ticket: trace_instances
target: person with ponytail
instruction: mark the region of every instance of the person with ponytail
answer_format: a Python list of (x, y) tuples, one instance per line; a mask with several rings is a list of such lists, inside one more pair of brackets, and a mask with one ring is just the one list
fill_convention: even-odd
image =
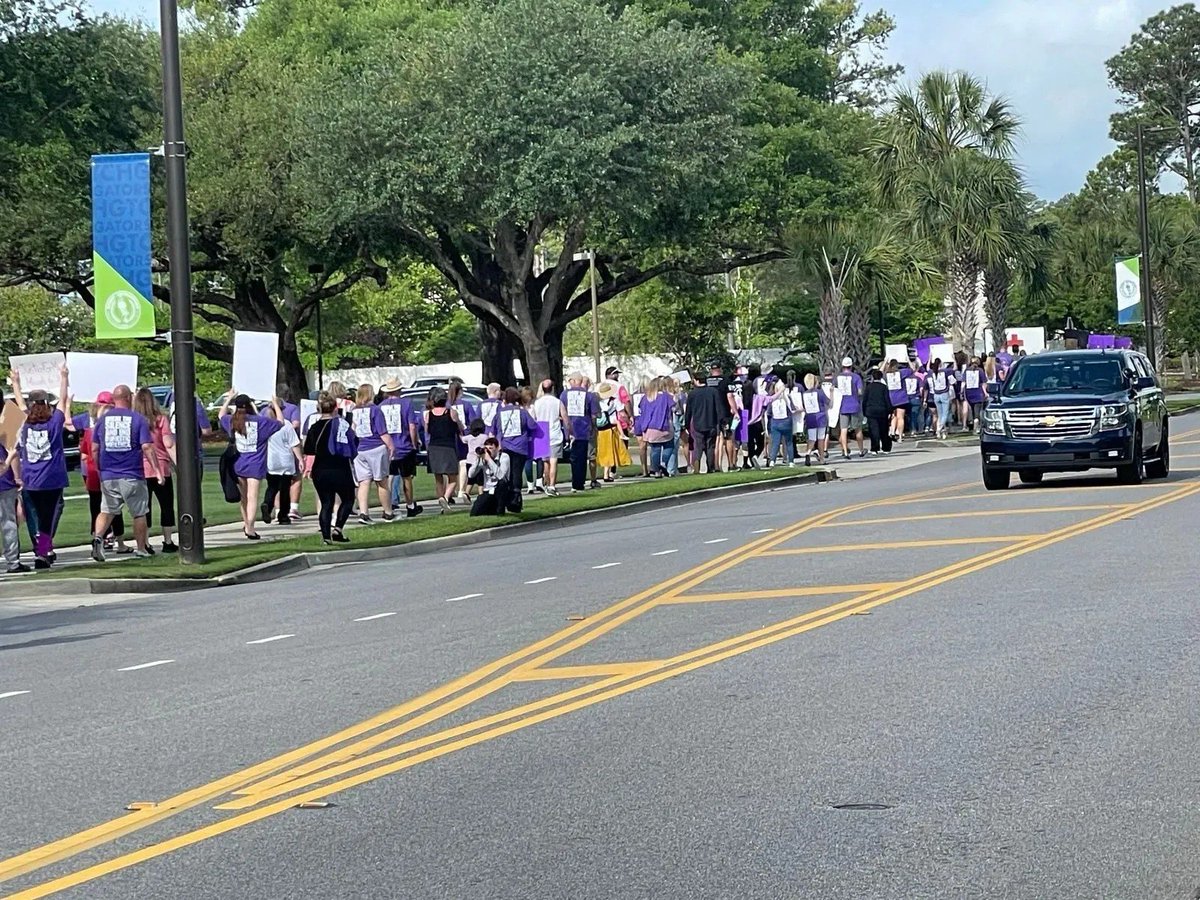
[(26, 420), (19, 432), (16, 447), (9, 452), (9, 464), (17, 460), (22, 479), (27, 518), (31, 512), (36, 516), (37, 526), (35, 541), (35, 569), (49, 570), (55, 558), (53, 536), (68, 479), (63, 440), (67, 412), (70, 406), (68, 391), (68, 369), (61, 365), (58, 405), (51, 405), (48, 393), (40, 390), (31, 391), (27, 400), (22, 395), (19, 372), (14, 369), (11, 374), (15, 400), (20, 408), (26, 412)]
[(343, 532), (354, 502), (355, 484), (352, 462), (357, 450), (357, 437), (349, 422), (340, 414), (337, 400), (328, 392), (322, 391), (317, 400), (319, 418), (310, 425), (304, 441), (304, 477), (312, 480), (320, 502), (319, 527), (324, 544), (350, 543)]
[(258, 414), (250, 397), (230, 389), (218, 414), (218, 420), (223, 428), (232, 438), (238, 454), (233, 473), (238, 477), (244, 537), (255, 542), (260, 539), (256, 526), (261, 486), (268, 473), (267, 456), (269, 438), (282, 428), (283, 414), (276, 400), (272, 398), (273, 418)]

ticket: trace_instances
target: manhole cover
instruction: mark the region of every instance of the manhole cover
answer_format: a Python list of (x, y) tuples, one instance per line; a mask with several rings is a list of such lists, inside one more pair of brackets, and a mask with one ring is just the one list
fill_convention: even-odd
[(863, 802), (856, 802), (852, 803), (842, 803), (833, 805), (834, 809), (850, 811), (875, 811), (886, 810), (891, 808), (890, 804)]

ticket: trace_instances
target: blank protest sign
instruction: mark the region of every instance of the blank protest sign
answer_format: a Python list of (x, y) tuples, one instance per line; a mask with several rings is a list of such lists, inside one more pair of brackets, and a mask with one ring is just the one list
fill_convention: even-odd
[(232, 385), (239, 393), (247, 395), (253, 399), (266, 400), (275, 397), (279, 336), (276, 332), (235, 331), (234, 339)]
[(68, 352), (66, 361), (69, 371), (69, 387), (72, 395), (80, 402), (92, 402), (102, 391), (112, 391), (115, 386), (123, 384), (136, 391), (138, 384), (138, 359), (137, 355)]

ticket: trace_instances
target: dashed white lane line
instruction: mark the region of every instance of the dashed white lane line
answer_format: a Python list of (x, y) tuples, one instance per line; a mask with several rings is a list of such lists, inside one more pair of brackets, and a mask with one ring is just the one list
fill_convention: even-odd
[(707, 545), (717, 544), (726, 542), (730, 539), (726, 538), (719, 538), (710, 540), (703, 542)]
[(750, 533), (757, 535), (762, 534), (772, 533), (776, 530), (772, 528), (764, 528), (766, 529), (760, 529)]
[(557, 576), (551, 576), (547, 577), (541, 578), (525, 582), (526, 585), (534, 585), (541, 584), (557, 580)]
[(395, 612), (384, 612), (354, 619), (355, 622), (365, 622), (394, 616), (398, 614)]
[(170, 664), (176, 662), (172, 659), (163, 659), (121, 668), (117, 671), (127, 672), (125, 671), (135, 671)]
[(282, 640), (294, 637), (294, 634), (281, 634), (246, 642), (247, 645), (254, 645), (265, 644)]
[(679, 552), (678, 549), (671, 549), (657, 552), (650, 555), (657, 557), (673, 554)]
[(18, 691), (12, 691), (0, 693), (0, 699), (4, 699), (27, 694), (31, 693), (27, 690), (20, 690)]
[(593, 570), (601, 570), (611, 568), (622, 564), (619, 562), (613, 562), (597, 565), (592, 567)]
[(445, 602), (456, 602), (466, 600), (479, 598), (484, 595), (481, 593), (473, 593), (452, 598), (448, 598)]

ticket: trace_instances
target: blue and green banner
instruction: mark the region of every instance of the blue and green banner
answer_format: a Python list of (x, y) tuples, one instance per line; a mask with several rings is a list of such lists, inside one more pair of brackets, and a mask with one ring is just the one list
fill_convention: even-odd
[(1141, 293), (1140, 272), (1140, 256), (1116, 258), (1117, 324), (1121, 326), (1144, 323)]
[(96, 155), (92, 157), (94, 297), (95, 301), (95, 337), (100, 338), (152, 337), (156, 334), (151, 282), (150, 157), (147, 153)]

